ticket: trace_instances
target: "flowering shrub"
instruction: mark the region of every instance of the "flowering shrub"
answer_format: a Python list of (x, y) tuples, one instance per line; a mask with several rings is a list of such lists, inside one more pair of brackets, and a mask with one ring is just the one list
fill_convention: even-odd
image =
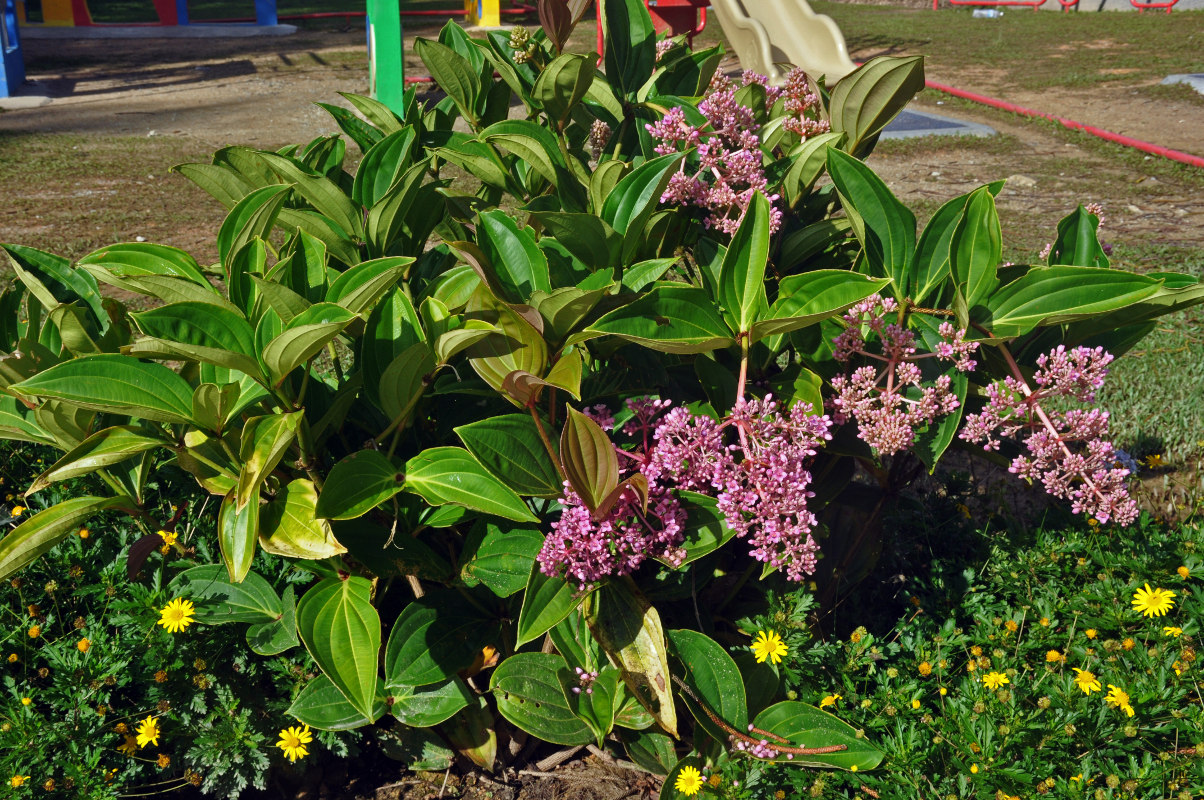
[[(246, 626), (247, 646), (267, 660), (304, 649), (322, 671), (293, 698), (279, 750), (302, 760), (306, 730), (384, 729), (390, 716), (406, 758), (446, 744), (486, 770), (528, 755), (522, 735), (556, 746), (614, 746), (673, 785), (725, 757), (868, 772), (884, 754), (831, 712), (750, 685), (769, 665), (748, 659), (736, 618), (807, 578), (829, 606), (871, 567), (882, 519), (906, 484), (966, 439), (982, 439), (1077, 510), (1124, 523), (1133, 517), (1102, 414), (1045, 407), (1056, 395), (1090, 396), (1110, 354), (1132, 347), (1152, 318), (1204, 300), (1204, 287), (1188, 276), (1113, 271), (1095, 235), (1099, 217), (1080, 207), (1059, 224), (1048, 265), (1002, 265), (996, 182), (947, 202), (918, 233), (914, 216), (862, 161), (884, 126), (924, 84), (920, 59), (877, 58), (830, 88), (795, 72), (781, 92), (750, 75), (739, 85), (714, 76), (721, 52), (657, 47), (649, 14), (640, 0), (605, 0), (605, 72), (587, 55), (561, 52), (576, 19), (562, 0), (542, 0), (543, 31), (473, 37), (453, 23), (415, 48), (447, 97), (423, 101), (412, 90), (398, 109), (349, 95), (359, 114), (327, 106), (343, 133), (274, 152), (234, 147), (176, 169), (229, 208), (211, 268), (177, 249), (144, 243), (112, 244), (75, 262), (19, 245), (3, 245), (19, 279), (0, 296), (0, 435), (61, 450), (24, 491), (36, 509), (0, 541), (0, 575), (32, 565), (96, 514), (125, 513), (142, 534), (127, 551), (131, 572), (179, 546), (173, 519), (146, 498), (160, 475), (186, 473), (217, 505), (206, 556), (168, 581), (156, 635), (183, 637), (202, 625)], [(37, 499), (63, 480), (94, 473), (107, 489), (49, 504)], [(100, 295), (100, 282), (149, 298), (153, 307), (137, 312)], [(306, 576), (281, 588), (260, 573), (281, 559)], [(364, 153), (354, 176), (343, 170), (348, 139)], [(527, 118), (508, 118), (516, 100)]]

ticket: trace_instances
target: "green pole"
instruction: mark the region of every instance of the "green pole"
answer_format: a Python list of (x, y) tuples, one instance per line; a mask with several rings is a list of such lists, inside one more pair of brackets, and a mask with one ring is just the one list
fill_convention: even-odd
[(399, 114), (403, 112), (404, 76), (403, 41), (398, 0), (367, 0), (369, 50), (370, 54), (370, 83), (372, 96)]

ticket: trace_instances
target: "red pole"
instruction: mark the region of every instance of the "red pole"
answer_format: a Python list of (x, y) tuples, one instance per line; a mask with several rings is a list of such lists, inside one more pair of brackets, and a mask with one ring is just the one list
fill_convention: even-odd
[(1068, 128), (1082, 131), (1106, 140), (1193, 166), (1204, 168), (1204, 158), (1119, 134), (1062, 117), (1028, 108), (987, 96), (959, 89), (932, 81), (926, 81), (926, 86), (941, 92), (989, 106), (1030, 117), (1043, 118), (1056, 122)]

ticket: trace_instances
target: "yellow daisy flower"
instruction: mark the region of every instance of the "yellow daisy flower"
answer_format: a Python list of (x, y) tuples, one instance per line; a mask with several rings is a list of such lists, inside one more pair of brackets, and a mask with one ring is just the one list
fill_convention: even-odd
[(1102, 690), (1102, 685), (1092, 672), (1076, 668), (1072, 668), (1075, 673), (1074, 682), (1085, 694), (1090, 695), (1091, 692)]
[(158, 746), (158, 741), (160, 734), (157, 720), (153, 716), (149, 716), (138, 724), (136, 742), (139, 748), (145, 747), (149, 743)]
[(131, 734), (125, 734), (123, 743), (117, 747), (118, 751), (126, 755), (131, 757), (137, 752), (138, 746), (137, 741), (135, 736)]
[(1163, 635), (1178, 638), (1183, 632), (1180, 627), (1172, 626), (1167, 626), (1162, 629)]
[(289, 727), (280, 732), (280, 740), (276, 746), (280, 748), (288, 759), (293, 762), (306, 756), (308, 752), (306, 745), (312, 741), (313, 737), (307, 724), (302, 727)]
[(162, 609), (159, 624), (172, 633), (182, 631), (194, 622), (195, 610), (193, 603), (188, 600), (177, 598), (169, 602), (167, 606)]
[(831, 706), (835, 706), (842, 696), (838, 694), (832, 694), (821, 699), (819, 706), (822, 709)]
[(1119, 687), (1109, 684), (1109, 692), (1104, 699), (1109, 706), (1123, 710), (1130, 717), (1134, 716), (1135, 712), (1130, 703), (1130, 699), (1127, 693)]
[(753, 652), (756, 658), (757, 663), (763, 663), (768, 659), (774, 664), (780, 663), (782, 659), (788, 652), (788, 648), (778, 634), (772, 630), (767, 631), (759, 631), (751, 646)]
[(983, 676), (982, 681), (985, 687), (993, 691), (1010, 682), (1008, 678), (1004, 673), (993, 671)]
[(1173, 591), (1162, 589), (1151, 589), (1147, 582), (1144, 589), (1138, 589), (1134, 594), (1132, 604), (1135, 610), (1148, 617), (1165, 615), (1174, 605), (1173, 599), (1177, 595)]
[(1050, 663), (1056, 663), (1062, 661), (1064, 657), (1061, 652), (1055, 649), (1052, 649), (1046, 652), (1045, 660)]
[(20, 788), (28, 781), (30, 776), (26, 775), (25, 776), (15, 775), (10, 780), (10, 786), (13, 788)]
[(698, 793), (704, 783), (702, 776), (698, 769), (692, 766), (685, 766), (679, 773), (674, 784), (674, 789), (682, 794), (688, 796), (692, 796)]
[(1184, 566), (1177, 567), (1177, 573), (1181, 578), (1187, 580), (1190, 576), (1190, 571), (1188, 567)]
[(21, 698), (21, 704), (24, 706), (28, 706), (32, 704), (32, 699), (27, 696)]

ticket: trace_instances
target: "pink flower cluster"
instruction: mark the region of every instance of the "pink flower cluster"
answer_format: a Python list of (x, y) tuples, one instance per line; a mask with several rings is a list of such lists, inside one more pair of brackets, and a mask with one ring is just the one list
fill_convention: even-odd
[(1124, 483), (1130, 470), (1118, 466), (1118, 455), (1113, 445), (1108, 439), (1109, 413), (1094, 408), (1055, 412), (1044, 409), (1043, 400), (1065, 396), (1088, 406), (1094, 402), (1096, 390), (1102, 385), (1112, 356), (1100, 348), (1079, 347), (1069, 350), (1060, 346), (1039, 358), (1031, 385), (1018, 377), (1009, 377), (986, 388), (988, 402), (981, 413), (968, 415), (960, 437), (968, 442), (982, 442), (985, 450), (998, 450), (1002, 437), (1022, 438), (1027, 454), (1016, 456), (1008, 470), (1030, 481), (1040, 481), (1050, 495), (1071, 501), (1073, 512), (1087, 514), (1102, 522), (1112, 521), (1128, 526), (1139, 512)]
[[(754, 195), (759, 191), (775, 203), (779, 195), (770, 195), (763, 167), (763, 157), (757, 132), (759, 127), (751, 109), (735, 101), (736, 88), (730, 80), (721, 74), (716, 74), (708, 94), (698, 108), (708, 122), (703, 126), (694, 126), (687, 121), (683, 109), (678, 107), (669, 110), (661, 120), (645, 126), (653, 138), (659, 140), (654, 152), (665, 154), (679, 152), (679, 148), (696, 150), (698, 161), (687, 173), (688, 159), (684, 159), (678, 171), (673, 174), (660, 202), (697, 206), (708, 211), (703, 223), (732, 235), (737, 230)], [(781, 222), (781, 212), (774, 207), (771, 219), (771, 230), (776, 231)]]
[[(686, 514), (671, 490), (652, 476), (642, 473), (648, 485), (647, 502), (635, 488), (627, 487), (609, 510), (600, 516), (587, 506), (569, 483), (565, 481), (561, 518), (554, 523), (537, 558), (545, 575), (562, 575), (576, 581), (582, 590), (608, 576), (630, 574), (649, 557), (660, 558), (670, 563), (680, 563), (686, 555), (682, 547)], [(620, 457), (621, 481), (640, 474), (652, 439), (653, 420), (668, 406), (668, 401), (641, 398), (628, 400), (626, 404), (634, 416), (622, 429), (628, 434), (643, 440), (635, 452), (615, 448)], [(598, 405), (583, 412), (605, 429), (613, 429), (616, 421), (605, 406)]]
[[(798, 581), (816, 570), (818, 547), (811, 534), (817, 520), (807, 506), (812, 478), (808, 465), (824, 441), (829, 439), (830, 418), (811, 414), (810, 405), (798, 402), (783, 416), (774, 400), (768, 395), (764, 400), (738, 401), (728, 420), (722, 423), (678, 409), (671, 411), (655, 431), (657, 445), (650, 458), (649, 471), (659, 477), (670, 476), (680, 487), (714, 495), (729, 527), (750, 544), (750, 554), (759, 561), (784, 569), (789, 580)], [(723, 431), (729, 425), (737, 430), (741, 444), (725, 445)]]
[[(892, 299), (874, 295), (852, 307), (843, 317), (849, 326), (834, 340), (834, 358), (845, 363), (858, 355), (879, 364), (859, 367), (849, 374), (836, 376), (831, 380), (835, 395), (828, 403), (834, 421), (841, 425), (851, 417), (857, 421), (860, 438), (884, 456), (909, 448), (914, 443), (916, 429), (956, 410), (959, 404), (948, 375), (940, 375), (929, 385), (925, 385), (917, 361), (932, 357), (953, 363), (957, 369), (969, 372), (977, 365), (971, 357), (979, 343), (964, 341), (965, 331), (958, 331), (946, 321), (937, 329), (942, 339), (934, 353), (916, 354), (915, 334), (896, 323), (888, 322), (888, 316), (897, 311), (897, 303)], [(868, 351), (867, 334), (878, 340), (880, 352)]]
[[(640, 473), (649, 485), (648, 509), (644, 510), (636, 490), (626, 491), (610, 511), (598, 519), (566, 482), (561, 519), (553, 523), (538, 558), (544, 574), (568, 576), (583, 589), (609, 575), (629, 574), (649, 556), (679, 564), (683, 558), (685, 512), (671, 490), (684, 489), (714, 496), (728, 526), (749, 542), (752, 557), (785, 570), (788, 579), (798, 581), (816, 569), (818, 546), (811, 534), (817, 520), (807, 506), (811, 476), (808, 463), (829, 437), (830, 418), (812, 415), (808, 404), (797, 404), (784, 415), (770, 396), (763, 400), (739, 401), (728, 419), (721, 422), (680, 407), (670, 409), (668, 401), (645, 398), (626, 401), (632, 415), (620, 431), (636, 440), (633, 449), (616, 448), (626, 477)], [(603, 427), (614, 429), (615, 419), (603, 405), (584, 412)], [(728, 428), (735, 429), (741, 444), (726, 443)]]

